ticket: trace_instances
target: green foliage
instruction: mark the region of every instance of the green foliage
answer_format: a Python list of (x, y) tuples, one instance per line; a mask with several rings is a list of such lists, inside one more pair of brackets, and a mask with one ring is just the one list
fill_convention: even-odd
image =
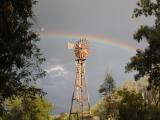
[(114, 98), (116, 98), (116, 94), (113, 94), (112, 92), (112, 98), (111, 96), (107, 96), (100, 100), (96, 105), (96, 106), (93, 107), (91, 111), (94, 116), (100, 116), (98, 117), (102, 120), (106, 120), (110, 118), (117, 118), (118, 114), (118, 107), (119, 101)]
[(143, 117), (144, 113), (143, 112), (143, 106), (144, 102), (143, 104), (144, 101), (141, 94), (139, 93), (134, 92), (136, 91), (128, 91), (127, 89), (123, 89), (123, 90), (118, 91), (118, 93), (122, 98), (122, 99), (119, 105), (119, 120), (144, 120)]
[(147, 91), (146, 86), (149, 85), (145, 82), (147, 82), (147, 78), (143, 78), (143, 80), (137, 81), (129, 81), (122, 86), (118, 88), (115, 88), (110, 95), (105, 95), (91, 110), (93, 111), (91, 111), (94, 116), (99, 116), (101, 120), (106, 120), (110, 119), (119, 120), (159, 120), (160, 118), (160, 110), (158, 105), (152, 104), (156, 101), (152, 98), (156, 98), (153, 96), (156, 96), (158, 94), (154, 92), (156, 91)]
[(102, 120), (106, 119), (106, 115), (105, 108), (106, 104), (105, 106), (105, 101), (102, 100), (98, 101), (98, 102), (95, 106), (91, 108), (91, 113), (95, 116), (99, 116)]
[(37, 35), (31, 28), (30, 18), (31, 20), (33, 15), (32, 8), (32, 7), (35, 3), (35, 0), (1, 0), (0, 3), (0, 57), (0, 90), (0, 116), (2, 115), (2, 111), (3, 107), (2, 105), (5, 98), (8, 98), (14, 95), (20, 95), (29, 90), (31, 93), (31, 91), (35, 93), (36, 92), (40, 93), (41, 91), (42, 90), (32, 87), (30, 83), (32, 83), (39, 78), (44, 77), (45, 73), (41, 68), (40, 63), (41, 65), (44, 60), (44, 59), (41, 55), (40, 50), (37, 46), (36, 44), (39, 39)]
[(3, 120), (52, 120), (51, 116), (51, 112), (53, 108), (53, 105), (50, 103), (43, 97), (38, 96), (34, 98), (30, 98), (29, 96), (26, 96), (22, 97), (15, 97), (6, 101), (7, 102), (8, 112), (3, 116)]
[(113, 78), (111, 74), (107, 73), (106, 77), (103, 83), (101, 84), (99, 90), (97, 91), (103, 95), (103, 96), (102, 100), (98, 102), (98, 104), (93, 108), (92, 109), (93, 114), (100, 117), (101, 120), (105, 120), (105, 119), (110, 117), (111, 116), (115, 115), (115, 110), (116, 110), (115, 108), (116, 104), (111, 98), (113, 94), (112, 95), (113, 90), (115, 87), (114, 79)]
[[(56, 120), (69, 120), (69, 118), (68, 114), (64, 113), (62, 113), (57, 117), (53, 119)], [(72, 119), (73, 120), (74, 120), (73, 116)], [(75, 118), (75, 120), (76, 120), (76, 119)]]
[(134, 70), (138, 71), (138, 75), (137, 73), (135, 77), (137, 81), (140, 77), (147, 76), (149, 77), (149, 89), (154, 88), (152, 89), (156, 89), (160, 87), (160, 47), (160, 1), (158, 0), (153, 1), (151, 0), (139, 0), (137, 4), (138, 7), (134, 10), (134, 17), (138, 17), (142, 15), (144, 15), (147, 17), (153, 17), (155, 20), (155, 22), (153, 26), (149, 26), (145, 25), (140, 27), (134, 35), (135, 40), (136, 40), (139, 42), (141, 42), (141, 40), (146, 40), (148, 44), (148, 47), (144, 50), (137, 50), (137, 54), (133, 57), (131, 59), (130, 63), (127, 64), (126, 69), (127, 72)]
[(107, 73), (106, 77), (103, 83), (102, 82), (102, 86), (101, 84), (100, 87), (98, 91), (100, 93), (103, 95), (105, 95), (110, 94), (115, 86), (114, 80), (111, 74)]
[[(138, 7), (134, 10), (134, 17), (138, 17), (142, 15), (147, 16), (145, 17), (150, 17), (154, 18), (155, 21), (153, 26), (144, 25), (140, 27), (134, 35), (135, 41), (136, 39), (139, 43), (140, 42), (145, 39), (148, 44), (148, 48), (147, 46), (144, 50), (137, 50), (137, 54), (131, 58), (131, 59), (130, 63), (127, 64), (126, 69), (127, 73), (133, 70), (135, 70), (139, 72), (135, 75), (135, 79), (137, 80), (142, 77), (147, 76), (149, 84), (148, 89), (149, 96), (148, 101), (149, 101), (147, 105), (150, 110), (148, 114), (146, 115), (150, 115), (150, 118), (153, 119), (160, 119), (160, 116), (157, 116), (159, 112), (160, 106), (160, 60), (160, 14), (160, 1), (158, 0), (153, 1), (151, 0), (139, 0), (137, 4)], [(145, 118), (148, 119), (149, 117)]]
[(160, 118), (160, 110), (157, 106), (151, 105), (148, 101), (147, 103), (147, 99), (144, 99), (142, 95), (143, 94), (139, 92), (137, 93), (134, 91), (128, 91), (127, 89), (123, 89), (123, 90), (118, 91), (118, 93), (122, 98), (120, 103), (118, 107), (119, 113), (119, 120), (159, 120)]
[(92, 112), (95, 116), (99, 116), (101, 120), (106, 120), (110, 118), (110, 119), (121, 120), (143, 120), (145, 119), (141, 119), (143, 115), (143, 103), (144, 101), (141, 94), (134, 91), (130, 91), (126, 89), (119, 89), (112, 93), (111, 97), (107, 96), (100, 101), (95, 107), (96, 108), (93, 108)]

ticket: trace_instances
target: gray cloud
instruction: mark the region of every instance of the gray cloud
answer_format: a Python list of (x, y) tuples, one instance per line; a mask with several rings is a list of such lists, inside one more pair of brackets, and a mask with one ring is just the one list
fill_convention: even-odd
[(65, 77), (65, 75), (69, 72), (61, 65), (56, 65), (53, 67), (49, 68), (45, 70), (47, 73), (47, 74), (51, 74), (52, 73), (54, 77)]

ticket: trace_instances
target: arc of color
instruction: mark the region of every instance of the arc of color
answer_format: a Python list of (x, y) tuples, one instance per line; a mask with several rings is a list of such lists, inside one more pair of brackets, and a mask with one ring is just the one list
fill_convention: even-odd
[(68, 39), (72, 39), (79, 40), (81, 38), (85, 38), (90, 41), (94, 41), (99, 42), (103, 44), (110, 45), (108, 46), (113, 46), (119, 48), (127, 50), (131, 52), (136, 52), (136, 51), (138, 48), (120, 40), (117, 40), (107, 37), (95, 35), (91, 35), (79, 34), (81, 33), (77, 34), (70, 33), (54, 32), (42, 32), (44, 33), (40, 33), (40, 36), (43, 38), (57, 38)]

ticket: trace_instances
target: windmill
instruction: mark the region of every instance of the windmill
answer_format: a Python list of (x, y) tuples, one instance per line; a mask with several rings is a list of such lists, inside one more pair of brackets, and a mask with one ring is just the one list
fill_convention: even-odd
[(72, 96), (71, 105), (69, 116), (69, 120), (77, 119), (78, 120), (85, 120), (89, 118), (90, 118), (90, 106), (88, 93), (86, 81), (85, 72), (85, 62), (88, 55), (89, 45), (87, 40), (85, 39), (81, 39), (75, 44), (68, 43), (68, 48), (73, 49), (74, 49), (75, 56), (76, 68), (76, 76), (75, 81), (74, 88)]

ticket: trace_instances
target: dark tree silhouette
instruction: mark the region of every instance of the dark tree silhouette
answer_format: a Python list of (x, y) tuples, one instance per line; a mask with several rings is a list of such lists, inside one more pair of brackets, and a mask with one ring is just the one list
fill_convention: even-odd
[(138, 7), (134, 10), (134, 14), (133, 17), (138, 17), (143, 15), (147, 17), (154, 17), (155, 19), (154, 25), (153, 26), (143, 25), (140, 27), (134, 35), (135, 41), (136, 39), (139, 43), (140, 42), (143, 40), (144, 40), (148, 43), (148, 47), (145, 48), (145, 50), (137, 50), (137, 54), (131, 58), (131, 59), (130, 63), (127, 64), (126, 69), (127, 72), (134, 70), (138, 71), (138, 75), (137, 73), (135, 77), (136, 80), (140, 78), (140, 77), (147, 76), (149, 77), (149, 82), (150, 84), (149, 89), (152, 88), (156, 89), (160, 87), (160, 8), (160, 0), (150, 1), (152, 0), (139, 0), (137, 4)]
[(15, 95), (19, 95), (29, 90), (36, 94), (37, 92), (41, 93), (41, 90), (35, 88), (30, 85), (39, 78), (44, 77), (45, 73), (41, 67), (42, 62), (45, 60), (42, 56), (39, 49), (36, 44), (39, 40), (39, 39), (36, 33), (31, 29), (32, 23), (30, 22), (32, 18), (33, 14), (32, 7), (36, 2), (35, 0), (1, 0), (0, 3), (0, 106), (0, 110), (2, 114), (2, 104), (5, 98), (11, 97), (11, 96)]
[(99, 91), (98, 89), (99, 93), (101, 93), (102, 95), (106, 95), (110, 94), (115, 86), (114, 80), (111, 74), (107, 73), (106, 77), (104, 81), (100, 86)]

